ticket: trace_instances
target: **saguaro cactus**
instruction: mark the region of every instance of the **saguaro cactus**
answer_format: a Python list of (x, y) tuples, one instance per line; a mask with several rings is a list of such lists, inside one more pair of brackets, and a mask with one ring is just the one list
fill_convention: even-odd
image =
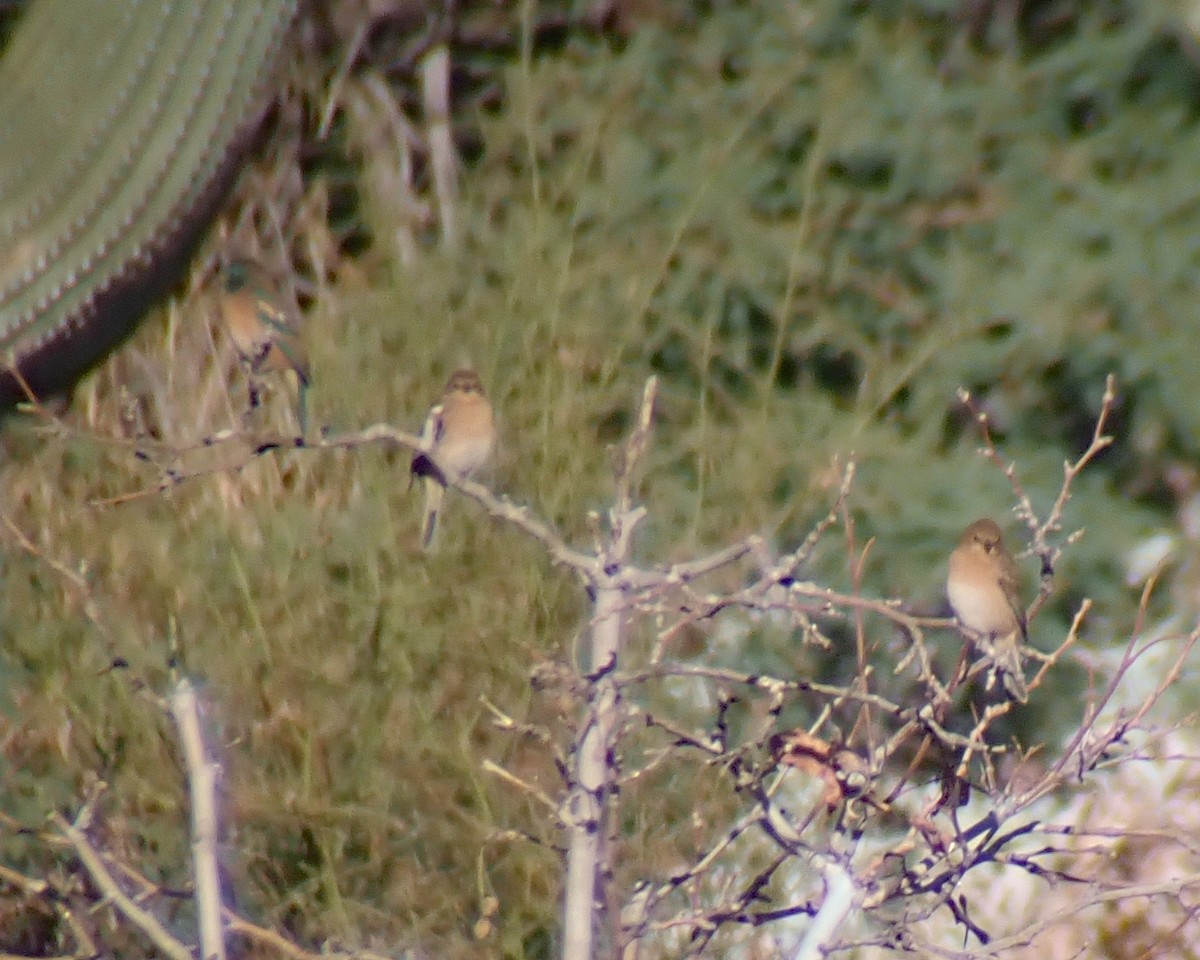
[(130, 332), (150, 304), (170, 287), (214, 212), (261, 112), (275, 54), (297, 8), (296, 0), (62, 0), (37, 0), (24, 16), (0, 60), (0, 410), (24, 398), (28, 389), (39, 396), (66, 388)]

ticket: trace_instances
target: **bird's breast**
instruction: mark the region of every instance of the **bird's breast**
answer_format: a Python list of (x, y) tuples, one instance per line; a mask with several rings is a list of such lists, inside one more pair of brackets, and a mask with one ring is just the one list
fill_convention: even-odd
[(960, 622), (971, 631), (987, 635), (1000, 635), (1009, 633), (1018, 627), (1013, 612), (999, 584), (981, 579), (951, 576), (947, 583), (947, 593), (950, 604)]
[(491, 455), (495, 438), (489, 433), (485, 434), (461, 436), (450, 436), (449, 432), (437, 452), (438, 459), (456, 472), (469, 476), (485, 464)]

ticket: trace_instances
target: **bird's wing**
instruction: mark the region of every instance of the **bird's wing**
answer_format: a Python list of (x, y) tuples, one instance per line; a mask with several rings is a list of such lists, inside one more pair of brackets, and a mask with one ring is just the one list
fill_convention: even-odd
[(267, 299), (256, 296), (255, 300), (258, 316), (263, 326), (275, 335), (287, 337), (297, 336), (297, 326), (287, 312)]
[(287, 338), (275, 338), (273, 342), (283, 355), (288, 364), (297, 375), (302, 386), (308, 386), (310, 379), (310, 375), (306, 357), (302, 346), (295, 337), (291, 336)]
[(1025, 609), (1021, 602), (1018, 570), (1011, 558), (1007, 558), (1007, 562), (1003, 563), (999, 580), (999, 584), (1010, 607), (1019, 624), (1022, 642), (1027, 641), (1027, 625)]
[(417, 476), (431, 476), (444, 484), (444, 479), (427, 454), (436, 448), (444, 434), (444, 406), (439, 402), (431, 408), (423, 426), (420, 436), (421, 449), (415, 452), (412, 460), (410, 472), (410, 487)]
[(444, 404), (438, 403), (431, 408), (424, 424), (421, 436), (423, 444), (429, 449), (435, 447), (442, 441), (445, 431), (445, 409)]
[(291, 315), (271, 301), (262, 297), (255, 297), (256, 314), (263, 328), (267, 342), (261, 354), (263, 360), (273, 344), (277, 347), (290, 367), (295, 371), (302, 385), (306, 386), (310, 380), (307, 358), (303, 346), (300, 341), (298, 325)]

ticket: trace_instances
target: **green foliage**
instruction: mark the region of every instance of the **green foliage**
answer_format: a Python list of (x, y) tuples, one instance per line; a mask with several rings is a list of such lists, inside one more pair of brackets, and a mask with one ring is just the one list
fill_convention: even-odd
[[(935, 4), (762, 1), (697, 10), (617, 37), (578, 33), (500, 64), (503, 108), (475, 115), (481, 148), (464, 178), (467, 245), (459, 255), (423, 248), (411, 270), (389, 261), (385, 202), (363, 185), (366, 284), (322, 281), (308, 331), (314, 376), (313, 419), (341, 430), (383, 419), (414, 430), (448, 372), (466, 359), (478, 366), (499, 411), (505, 448), (493, 480), (584, 543), (587, 511), (604, 507), (611, 485), (604, 447), (626, 431), (645, 376), (658, 372), (663, 384), (639, 553), (647, 560), (674, 559), (761, 530), (781, 549), (795, 546), (835, 497), (838, 462), (859, 462), (850, 505), (860, 543), (875, 537), (863, 590), (937, 609), (948, 550), (963, 525), (983, 514), (1005, 521), (1013, 499), (954, 395), (966, 386), (989, 412), (1000, 447), (1043, 512), (1061, 484), (1062, 462), (1086, 447), (1107, 371), (1119, 378), (1118, 444), (1076, 486), (1067, 525), (1089, 529), (1060, 570), (1059, 595), (1034, 624), (1034, 643), (1055, 645), (1082, 595), (1097, 600), (1095, 647), (1122, 643), (1136, 610), (1120, 560), (1141, 535), (1174, 521), (1168, 469), (1200, 457), (1200, 408), (1190, 396), (1197, 276), (1198, 84), (1190, 37), (1162, 3), (1081, 7), (1064, 31), (985, 25), (982, 39)], [(533, 664), (572, 659), (587, 600), (528, 543), (453, 497), (442, 551), (427, 560), (415, 548), (417, 512), (403, 455), (375, 450), (286, 454), (112, 508), (88, 505), (155, 481), (121, 446), (70, 433), (35, 443), (14, 429), (3, 473), (4, 513), (48, 557), (80, 572), (90, 594), (1, 531), (4, 811), (28, 823), (78, 802), (87, 770), (109, 782), (106, 816), (120, 820), (156, 870), (179, 870), (185, 846), (181, 776), (169, 727), (129, 683), (134, 676), (161, 691), (174, 631), (183, 665), (203, 682), (225, 775), (232, 867), (247, 910), (302, 937), (439, 945), (439, 956), (552, 955), (559, 864), (546, 849), (496, 838), (507, 827), (543, 834), (535, 802), (480, 771), (486, 757), (553, 791), (555, 772), (535, 746), (492, 729), (481, 696), (531, 722), (569, 722), (527, 682)], [(242, 394), (223, 345), (212, 355), (200, 301), (180, 306), (185, 322), (149, 327), (129, 350), (160, 385), (154, 398), (167, 439), (183, 443), (237, 422)], [(631, 791), (630, 877), (687, 856), (692, 802), (730, 799), (697, 771), (683, 768)], [(121, 357), (89, 382), (69, 419), (115, 435), (117, 396), (130, 371)], [(801, 663), (795, 636), (754, 632), (732, 659), (747, 670)], [(807, 574), (840, 589), (851, 585), (844, 554), (829, 541)], [(503, 903), (494, 941), (473, 943), (469, 921), (491, 892)], [(846, 665), (833, 657), (811, 661), (841, 677)]]

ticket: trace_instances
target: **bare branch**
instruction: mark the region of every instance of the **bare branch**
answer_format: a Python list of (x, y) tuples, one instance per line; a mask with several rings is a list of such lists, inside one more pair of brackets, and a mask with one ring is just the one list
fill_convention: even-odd
[[(79, 819), (75, 824), (67, 822), (60, 814), (54, 814), (51, 819), (55, 826), (70, 843), (92, 880), (114, 907), (153, 942), (156, 948), (172, 960), (194, 960), (190, 950), (166, 930), (153, 914), (139, 906), (125, 893), (104, 864), (103, 859), (87, 839)], [(86, 807), (79, 817), (91, 812)]]
[(178, 681), (170, 698), (170, 707), (179, 735), (184, 757), (191, 802), (193, 864), (196, 887), (196, 897), (202, 958), (224, 960), (226, 953), (221, 921), (221, 899), (216, 851), (218, 832), (216, 809), (216, 785), (218, 766), (206, 758), (200, 727), (197, 697), (193, 687), (185, 677)]
[(854, 885), (846, 869), (833, 858), (825, 858), (819, 865), (826, 884), (825, 900), (794, 955), (792, 960), (816, 960), (825, 955), (832, 938), (851, 910), (854, 890)]

